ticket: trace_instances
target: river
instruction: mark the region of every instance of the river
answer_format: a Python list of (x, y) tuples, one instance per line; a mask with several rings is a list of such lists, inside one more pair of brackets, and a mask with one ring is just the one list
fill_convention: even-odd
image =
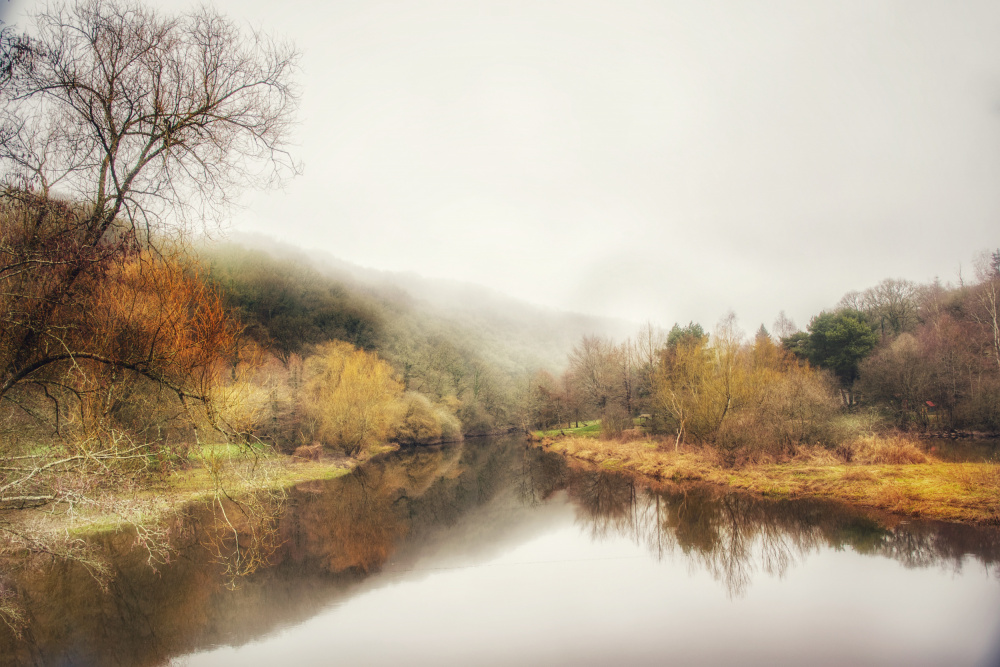
[(652, 484), (612, 470), (597, 470), (530, 447), (517, 438), (496, 438), (399, 452), (365, 464), (346, 477), (293, 488), (284, 504), (264, 566), (244, 577), (234, 577), (217, 556), (234, 545), (218, 538), (210, 513), (193, 507), (173, 528), (175, 554), (154, 570), (126, 533), (104, 536), (102, 546), (111, 557), (114, 572), (103, 587), (79, 565), (45, 561), (8, 578), (24, 603), (29, 624), (20, 637), (0, 627), (0, 664), (77, 665), (552, 665), (1000, 665), (1000, 529), (913, 521), (825, 502), (766, 500), (713, 487)]

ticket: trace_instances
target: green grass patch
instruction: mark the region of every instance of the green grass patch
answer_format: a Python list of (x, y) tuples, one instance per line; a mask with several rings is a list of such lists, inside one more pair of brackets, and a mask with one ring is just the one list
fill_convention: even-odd
[(582, 421), (580, 427), (568, 428), (560, 428), (535, 432), (536, 436), (541, 437), (554, 437), (562, 435), (570, 435), (578, 437), (599, 437), (601, 432), (600, 424), (600, 420), (595, 420), (591, 421)]

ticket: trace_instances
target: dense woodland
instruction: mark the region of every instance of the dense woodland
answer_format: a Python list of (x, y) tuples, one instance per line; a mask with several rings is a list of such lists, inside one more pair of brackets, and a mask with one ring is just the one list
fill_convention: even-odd
[[(862, 292), (850, 292), (833, 308), (816, 315), (802, 332), (782, 312), (769, 332), (763, 325), (750, 337), (740, 330), (734, 314), (724, 317), (710, 333), (694, 322), (664, 330), (649, 324), (623, 341), (593, 333), (580, 336), (560, 365), (541, 353), (553, 345), (537, 336), (534, 349), (523, 331), (521, 344), (498, 345), (479, 332), (511, 323), (500, 313), (453, 319), (400, 289), (324, 274), (319, 267), (232, 245), (206, 248), (201, 252), (207, 278), (242, 322), (246, 334), (273, 357), (270, 378), (282, 386), (270, 417), (259, 430), (284, 449), (315, 443), (343, 447), (345, 436), (321, 437), (316, 414), (296, 386), (312, 381), (315, 355), (330, 349), (329, 340), (343, 341), (386, 363), (397, 384), (385, 390), (392, 397), (377, 411), (388, 416), (380, 436), (411, 444), (505, 430), (565, 426), (600, 418), (604, 435), (615, 438), (635, 429), (671, 435), (676, 447), (685, 442), (709, 442), (738, 458), (792, 450), (797, 444), (821, 444), (835, 449), (860, 430), (1000, 430), (1000, 350), (997, 346), (997, 294), (1000, 281), (1000, 252), (980, 256), (975, 281), (955, 286), (888, 279)], [(554, 316), (534, 313), (539, 320)]]
[(801, 331), (782, 313), (774, 324), (775, 336), (762, 325), (751, 338), (738, 329), (734, 314), (723, 318), (710, 334), (694, 322), (664, 332), (647, 325), (638, 335), (618, 344), (606, 338), (585, 337), (571, 351), (567, 370), (559, 377), (543, 372), (535, 380), (535, 419), (538, 427), (549, 427), (585, 418), (602, 418), (604, 433), (618, 437), (637, 420), (654, 432), (673, 434), (676, 446), (685, 441), (711, 443), (736, 458), (792, 451), (797, 444), (821, 444), (835, 449), (861, 430), (897, 429), (930, 431), (961, 430), (1000, 432), (1000, 255), (999, 251), (978, 257), (975, 281), (952, 287), (936, 282), (924, 286), (903, 279), (888, 279), (865, 291), (847, 293), (836, 307), (813, 317), (805, 331)]
[(222, 295), (230, 312), (239, 318), (247, 338), (266, 351), (267, 381), (274, 384), (271, 414), (262, 421), (261, 435), (283, 450), (317, 444), (339, 447), (340, 439), (319, 437), (299, 387), (311, 381), (315, 356), (331, 349), (330, 341), (339, 341), (389, 365), (399, 388), (382, 411), (392, 412), (379, 436), (406, 443), (425, 443), (526, 428), (530, 421), (531, 376), (540, 368), (559, 368), (574, 336), (591, 330), (615, 331), (614, 321), (541, 311), (521, 304), (500, 301), (484, 290), (462, 287), (465, 308), (450, 303), (449, 285), (426, 284), (418, 297), (400, 287), (403, 277), (367, 273), (358, 278), (298, 254), (285, 257), (233, 244), (203, 246), (198, 254), (206, 282)]

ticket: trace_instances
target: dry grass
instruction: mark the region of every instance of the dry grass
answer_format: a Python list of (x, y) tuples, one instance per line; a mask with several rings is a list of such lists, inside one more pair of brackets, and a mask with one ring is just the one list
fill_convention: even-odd
[(894, 433), (886, 435), (872, 435), (860, 437), (846, 446), (852, 450), (854, 461), (861, 464), (874, 465), (884, 464), (893, 465), (918, 464), (927, 463), (930, 458), (912, 441), (899, 434)]
[(866, 469), (860, 468), (849, 470), (842, 475), (842, 481), (851, 482), (855, 481), (860, 482), (877, 482), (878, 480), (876, 476)]
[[(261, 491), (280, 494), (285, 490), (302, 483), (333, 479), (346, 474), (359, 464), (361, 460), (346, 458), (309, 460), (282, 455), (273, 455), (261, 459), (256, 465), (255, 473), (244, 478), (238, 475), (227, 477), (224, 481), (226, 493), (234, 497)], [(216, 493), (215, 480), (206, 466), (200, 465), (188, 469), (175, 471), (159, 482), (131, 496), (119, 498), (118, 504), (129, 509), (136, 519), (148, 524), (156, 524), (189, 503), (210, 500)], [(77, 507), (71, 517), (59, 514), (40, 516), (33, 512), (31, 518), (33, 527), (41, 531), (68, 531), (76, 536), (119, 530), (122, 526), (122, 516), (105, 514), (99, 508)], [(398, 449), (396, 445), (383, 445), (376, 452), (362, 458)]]
[(967, 523), (1000, 524), (1000, 465), (993, 463), (954, 463), (939, 461), (921, 451), (915, 443), (898, 434), (867, 436), (850, 443), (846, 457), (821, 447), (803, 447), (784, 459), (735, 467), (724, 467), (721, 457), (711, 447), (682, 446), (679, 452), (673, 452), (673, 444), (649, 439), (624, 442), (574, 438), (547, 439), (540, 445), (546, 449), (596, 464), (627, 470), (659, 479), (705, 481), (770, 496), (830, 498), (907, 515)]
[(831, 449), (817, 445), (806, 445), (797, 448), (795, 454), (791, 460), (812, 465), (839, 465), (844, 463), (844, 457)]

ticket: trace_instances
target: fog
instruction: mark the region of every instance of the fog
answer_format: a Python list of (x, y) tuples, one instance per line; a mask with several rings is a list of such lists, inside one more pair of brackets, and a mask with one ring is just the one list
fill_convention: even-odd
[[(801, 326), (848, 290), (863, 289), (887, 277), (955, 282), (977, 252), (998, 245), (1000, 164), (1000, 5), (991, 1), (737, 2), (542, 2), (507, 0), (391, 2), (381, 0), (281, 3), (252, 0), (217, 0), (211, 4), (235, 20), (292, 41), (301, 49), (301, 105), (295, 152), (305, 171), (280, 191), (246, 193), (228, 226), (370, 267), (479, 284), (537, 305), (666, 325), (695, 319), (709, 326), (731, 308), (751, 331), (784, 310)], [(7, 2), (6, 20), (22, 26), (32, 0)], [(195, 2), (147, 1), (165, 11), (182, 11)]]

